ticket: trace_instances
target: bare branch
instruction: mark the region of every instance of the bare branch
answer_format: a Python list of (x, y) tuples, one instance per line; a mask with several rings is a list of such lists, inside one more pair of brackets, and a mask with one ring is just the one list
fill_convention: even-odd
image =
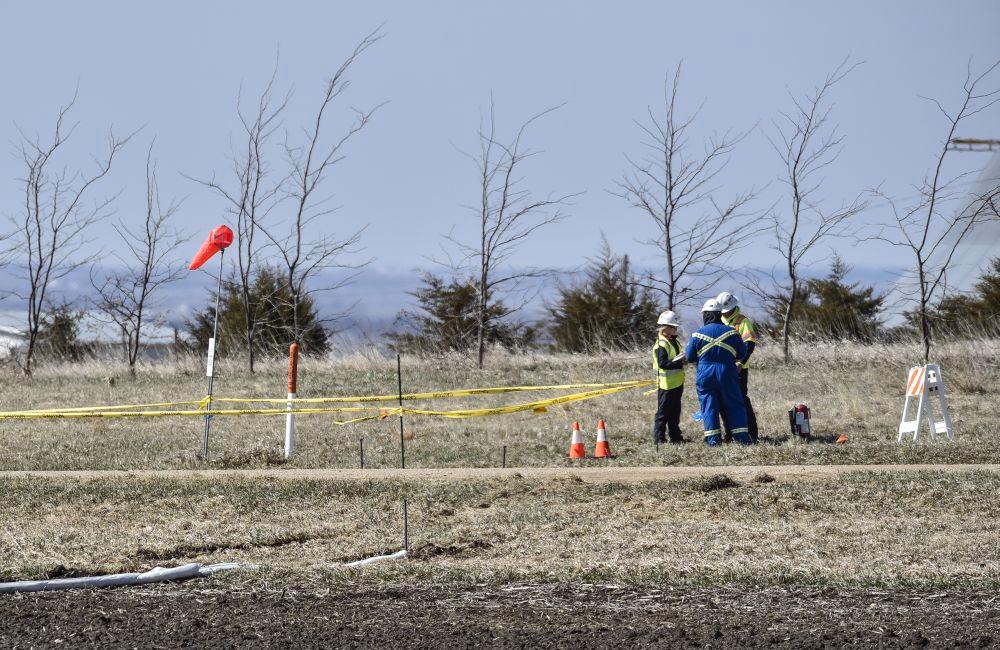
[(322, 286), (313, 286), (312, 282), (328, 270), (357, 271), (371, 262), (354, 258), (360, 251), (359, 244), (365, 227), (343, 237), (333, 236), (331, 218), (337, 209), (329, 206), (332, 197), (320, 195), (323, 185), (330, 175), (333, 167), (345, 159), (347, 145), (368, 126), (376, 113), (385, 103), (366, 110), (350, 108), (354, 120), (339, 136), (329, 142), (325, 136), (325, 127), (329, 118), (328, 111), (349, 87), (348, 73), (358, 58), (382, 37), (381, 26), (363, 38), (327, 81), (310, 127), (302, 130), (301, 138), (294, 142), (287, 134), (283, 146), (285, 162), (288, 171), (281, 186), (282, 200), (289, 203), (292, 209), (286, 218), (273, 225), (255, 223), (277, 252), (290, 294), (294, 341), (301, 342), (305, 332), (300, 322), (300, 306), (311, 293), (335, 290), (350, 282), (357, 274), (349, 272), (345, 279)]
[[(460, 152), (473, 164), (476, 171), (478, 203), (467, 207), (474, 216), (477, 225), (475, 241), (462, 241), (450, 233), (444, 237), (454, 250), (453, 254), (447, 250), (448, 264), (455, 274), (471, 274), (477, 288), (475, 323), (475, 335), (478, 367), (483, 368), (488, 332), (495, 323), (515, 313), (534, 298), (526, 282), (547, 276), (550, 272), (544, 269), (511, 269), (508, 262), (522, 244), (533, 237), (540, 229), (563, 220), (566, 215), (565, 210), (580, 193), (560, 194), (551, 193), (541, 198), (525, 187), (525, 179), (522, 175), (523, 163), (543, 152), (527, 148), (524, 143), (529, 128), (546, 116), (559, 109), (562, 105), (547, 108), (525, 120), (510, 139), (501, 139), (497, 134), (496, 113), (492, 95), (488, 116), (481, 119), (478, 134), (478, 150), (475, 154)], [(501, 295), (514, 300), (503, 310), (496, 310)]]
[[(845, 236), (854, 219), (868, 207), (867, 201), (860, 195), (832, 209), (825, 207), (823, 200), (816, 198), (825, 180), (819, 173), (837, 161), (843, 149), (844, 137), (840, 135), (837, 126), (829, 124), (832, 107), (829, 97), (835, 85), (861, 64), (845, 58), (814, 91), (800, 98), (789, 95), (795, 111), (781, 113), (782, 120), (772, 121), (772, 132), (765, 134), (783, 167), (782, 181), (788, 188), (789, 207), (786, 213), (773, 209), (767, 212), (773, 237), (772, 247), (781, 254), (785, 281), (773, 281), (772, 286), (785, 289), (788, 293), (776, 292), (769, 295), (768, 302), (778, 302), (783, 309), (782, 332), (784, 358), (787, 362), (791, 358), (789, 340), (801, 290), (801, 265), (826, 240)], [(767, 294), (767, 290), (758, 288), (754, 292), (763, 297)]]
[(146, 170), (146, 209), (142, 229), (131, 229), (125, 221), (118, 222), (117, 232), (127, 255), (115, 254), (122, 267), (115, 269), (92, 267), (91, 272), (91, 283), (97, 293), (96, 308), (122, 335), (123, 351), (131, 375), (135, 376), (135, 367), (143, 345), (143, 334), (150, 318), (150, 311), (156, 307), (156, 295), (161, 287), (182, 277), (184, 268), (174, 260), (174, 253), (186, 239), (170, 223), (180, 206), (180, 202), (172, 199), (165, 206), (161, 200), (157, 177), (157, 166), (152, 156), (153, 146), (152, 141), (147, 151)]
[(960, 247), (982, 222), (1000, 218), (996, 208), (1000, 200), (1000, 181), (969, 195), (956, 208), (955, 203), (963, 194), (958, 186), (968, 173), (945, 178), (944, 168), (950, 145), (960, 125), (969, 118), (995, 105), (1000, 99), (1000, 89), (982, 92), (978, 88), (1000, 65), (998, 60), (974, 77), (970, 62), (957, 110), (950, 112), (937, 99), (923, 98), (933, 103), (944, 117), (945, 135), (937, 151), (931, 171), (917, 187), (917, 196), (905, 209), (899, 210), (896, 201), (877, 190), (874, 194), (890, 208), (894, 219), (891, 228), (878, 230), (877, 236), (881, 241), (910, 250), (913, 261), (913, 275), (896, 288), (908, 301), (915, 304), (915, 314), (919, 322), (925, 360), (929, 359), (932, 342), (929, 314), (940, 291), (945, 288), (945, 280)]
[(23, 279), (24, 293), (15, 292), (27, 302), (27, 346), (20, 364), (25, 375), (31, 375), (43, 314), (50, 301), (50, 293), (53, 283), (96, 259), (100, 253), (82, 254), (93, 242), (86, 234), (93, 226), (111, 215), (117, 194), (87, 202), (95, 187), (108, 176), (115, 160), (138, 130), (124, 136), (116, 136), (112, 128), (108, 131), (105, 152), (100, 156), (92, 156), (93, 166), (89, 171), (81, 168), (71, 172), (65, 167), (53, 170), (54, 162), (77, 126), (66, 126), (66, 120), (77, 99), (76, 91), (73, 98), (59, 109), (50, 140), (44, 143), (39, 135), (29, 135), (18, 126), (20, 138), (16, 145), (25, 173), (21, 179), (24, 202), (21, 213), (10, 218), (14, 229), (10, 236), (13, 244), (8, 254)]
[(731, 154), (750, 132), (728, 133), (708, 139), (699, 153), (690, 146), (688, 133), (702, 107), (686, 117), (681, 116), (677, 107), (682, 64), (678, 64), (672, 78), (669, 74), (664, 80), (664, 103), (659, 114), (649, 106), (647, 122), (635, 122), (644, 138), (640, 143), (646, 154), (638, 158), (626, 155), (628, 170), (611, 191), (637, 209), (655, 224), (656, 236), (646, 241), (663, 254), (662, 272), (648, 278), (648, 286), (664, 295), (668, 308), (675, 309), (694, 300), (701, 292), (711, 288), (720, 277), (729, 257), (748, 243), (759, 228), (752, 225), (756, 214), (749, 208), (758, 193), (751, 189), (723, 203), (717, 197), (720, 191), (717, 180), (728, 164)]

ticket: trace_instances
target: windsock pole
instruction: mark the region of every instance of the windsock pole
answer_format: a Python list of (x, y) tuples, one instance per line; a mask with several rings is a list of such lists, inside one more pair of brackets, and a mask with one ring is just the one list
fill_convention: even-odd
[[(206, 374), (208, 379), (206, 409), (211, 410), (212, 406), (214, 371), (214, 362), (218, 325), (223, 276), (223, 264), (225, 248), (220, 250), (220, 265), (213, 328), (213, 335), (208, 344), (208, 353)], [(206, 414), (203, 444), (203, 457), (206, 462), (209, 456), (209, 441), (212, 416)]]
[(290, 459), (293, 452), (295, 429), (294, 400), (296, 396), (297, 386), (297, 377), (298, 343), (292, 343), (289, 350), (288, 393), (288, 397), (285, 434), (285, 444), (284, 455), (285, 459)]

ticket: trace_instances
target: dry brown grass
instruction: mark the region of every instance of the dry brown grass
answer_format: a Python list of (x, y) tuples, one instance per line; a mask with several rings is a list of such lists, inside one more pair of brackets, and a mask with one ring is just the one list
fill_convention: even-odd
[[(227, 480), (104, 479), (88, 480), (23, 478), (2, 480), (0, 579), (72, 575), (136, 569), (194, 561), (245, 561), (261, 565), (261, 570), (229, 575), (222, 584), (321, 587), (355, 581), (489, 583), (516, 581), (574, 581), (708, 585), (816, 584), (931, 588), (1000, 586), (1000, 476), (991, 473), (920, 473), (903, 475), (856, 473), (834, 480), (807, 482), (735, 483), (723, 477), (638, 484), (587, 484), (575, 481), (515, 479), (442, 483)], [(340, 566), (345, 561), (400, 548), (400, 500), (405, 494), (410, 501), (412, 560), (357, 570)]]
[[(750, 388), (764, 435), (774, 443), (753, 448), (706, 449), (702, 444), (665, 448), (655, 455), (649, 438), (655, 398), (635, 391), (552, 409), (545, 415), (529, 414), (462, 420), (407, 418), (407, 464), (414, 467), (499, 465), (502, 445), (507, 445), (510, 466), (564, 465), (571, 423), (578, 419), (592, 437), (597, 418), (606, 418), (618, 465), (674, 464), (691, 465), (815, 463), (957, 463), (1000, 462), (1000, 427), (994, 414), (1000, 391), (1000, 341), (951, 343), (938, 349), (935, 360), (943, 366), (958, 435), (955, 444), (895, 444), (906, 369), (918, 360), (918, 347), (901, 345), (861, 347), (846, 343), (795, 348), (796, 362), (787, 367), (780, 362), (777, 347), (764, 345), (754, 358)], [(125, 420), (0, 422), (0, 469), (95, 469), (184, 468), (198, 466), (202, 420), (195, 418)], [(43, 366), (29, 382), (12, 371), (0, 376), (0, 409), (198, 399), (204, 393), (205, 381), (200, 359), (187, 358), (141, 368), (138, 378), (130, 381), (118, 365), (97, 362)], [(648, 377), (651, 371), (647, 352), (576, 355), (494, 353), (483, 372), (461, 354), (429, 358), (404, 357), (404, 389), (410, 391), (480, 386), (612, 381)], [(356, 467), (358, 438), (365, 437), (369, 468), (399, 465), (397, 420), (338, 427), (329, 415), (299, 417), (297, 454), (289, 467)], [(300, 396), (394, 393), (395, 363), (370, 349), (326, 360), (304, 359), (301, 365)], [(281, 464), (282, 417), (217, 418), (214, 427), (212, 465), (227, 467), (257, 467)], [(248, 377), (238, 361), (222, 361), (217, 379), (217, 395), (282, 397), (285, 389), (285, 361), (264, 362), (259, 373)], [(787, 440), (786, 408), (800, 400), (812, 406), (818, 441), (808, 444)], [(441, 407), (489, 406), (532, 399), (533, 394), (439, 401)], [(700, 425), (689, 419), (698, 406), (689, 374), (683, 425), (688, 437), (700, 442)], [(841, 432), (851, 437), (848, 445), (831, 444)]]

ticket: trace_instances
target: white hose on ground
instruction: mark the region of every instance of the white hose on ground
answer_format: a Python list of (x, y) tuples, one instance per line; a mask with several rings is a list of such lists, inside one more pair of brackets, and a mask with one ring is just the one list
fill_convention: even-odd
[(127, 573), (59, 579), (0, 583), (0, 594), (9, 593), (50, 591), (118, 586), (130, 586), (173, 581), (209, 576), (222, 571), (240, 568), (252, 568), (253, 565), (237, 563), (221, 563), (210, 565), (202, 565), (198, 563), (191, 563), (182, 566), (169, 568), (157, 567), (143, 573)]
[(387, 555), (376, 556), (351, 562), (346, 563), (345, 566), (352, 567), (363, 566), (377, 562), (382, 561), (403, 559), (408, 557), (408, 551), (404, 550), (401, 550), (397, 552)]

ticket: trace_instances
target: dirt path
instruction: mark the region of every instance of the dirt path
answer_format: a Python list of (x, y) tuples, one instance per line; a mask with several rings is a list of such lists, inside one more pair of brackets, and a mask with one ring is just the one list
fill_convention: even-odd
[(724, 473), (736, 480), (750, 480), (760, 474), (766, 474), (778, 480), (820, 480), (852, 472), (889, 473), (904, 473), (928, 471), (954, 472), (958, 473), (971, 471), (1000, 472), (999, 464), (967, 465), (928, 464), (924, 465), (803, 465), (747, 466), (657, 467), (576, 467), (488, 468), (436, 468), (392, 469), (304, 469), (154, 470), (8, 471), (0, 472), (0, 479), (30, 477), (69, 479), (95, 479), (120, 477), (210, 480), (225, 478), (264, 478), (306, 480), (379, 480), (450, 481), (520, 477), (532, 479), (553, 479), (576, 478), (588, 482), (635, 482), (706, 477)]

